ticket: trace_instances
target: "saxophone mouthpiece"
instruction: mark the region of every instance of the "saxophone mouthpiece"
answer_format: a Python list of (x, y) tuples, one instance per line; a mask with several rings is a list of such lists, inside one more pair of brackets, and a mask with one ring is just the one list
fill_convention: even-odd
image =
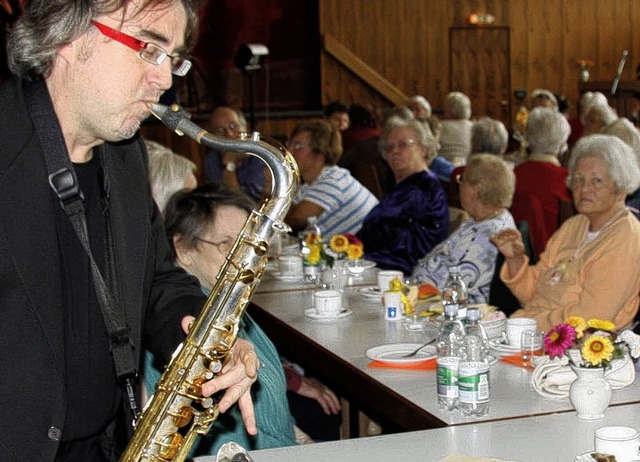
[(148, 102), (147, 104), (153, 115), (162, 121), (167, 127), (176, 132), (179, 136), (183, 136), (184, 132), (177, 127), (182, 120), (190, 120), (190, 114), (177, 104), (173, 104), (169, 107), (165, 105), (157, 103)]

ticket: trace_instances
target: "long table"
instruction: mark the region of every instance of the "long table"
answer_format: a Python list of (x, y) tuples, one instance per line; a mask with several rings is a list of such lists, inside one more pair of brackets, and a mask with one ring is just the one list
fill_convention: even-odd
[[(363, 287), (352, 287), (345, 290), (347, 307), (354, 312), (351, 316), (332, 322), (320, 322), (307, 318), (304, 314), (305, 309), (312, 306), (312, 289), (278, 292), (263, 292), (255, 295), (251, 312), (279, 349), (282, 354), (308, 368), (350, 402), (381, 423), (386, 431), (409, 431), (482, 422), (519, 419), (524, 417), (550, 415), (557, 413), (568, 413), (578, 420), (568, 399), (553, 400), (541, 398), (530, 385), (531, 371), (500, 362), (491, 367), (492, 392), (491, 409), (486, 416), (479, 418), (463, 416), (460, 412), (439, 409), (436, 397), (436, 379), (434, 371), (401, 371), (393, 369), (373, 369), (368, 366), (370, 360), (364, 356), (369, 347), (381, 344), (407, 342), (418, 343), (424, 340), (424, 333), (409, 332), (400, 321), (384, 321), (382, 304), (377, 300), (363, 297), (358, 291)], [(625, 404), (640, 403), (640, 380), (630, 386), (613, 392), (612, 407)]]
[[(572, 413), (562, 413), (503, 421), (477, 423), (416, 432), (410, 432), (374, 437), (362, 438), (251, 452), (251, 456), (255, 462), (279, 462), (283, 461), (310, 462), (387, 462), (391, 460), (406, 462), (435, 462), (455, 453), (470, 456), (499, 458), (503, 460), (526, 462), (572, 462), (576, 456), (593, 450), (595, 432), (598, 428), (615, 425), (628, 426), (640, 429), (640, 404), (615, 406), (608, 409), (603, 420), (593, 421), (581, 421)], [(201, 457), (196, 462), (214, 462), (214, 457)]]

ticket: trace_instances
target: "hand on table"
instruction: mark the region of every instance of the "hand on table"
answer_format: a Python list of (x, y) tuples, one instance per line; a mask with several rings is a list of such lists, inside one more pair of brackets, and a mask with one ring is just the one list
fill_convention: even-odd
[[(254, 409), (250, 391), (252, 385), (257, 379), (259, 361), (253, 345), (244, 339), (237, 339), (232, 349), (227, 362), (220, 373), (202, 386), (202, 392), (204, 396), (210, 396), (217, 391), (226, 390), (218, 405), (219, 412), (224, 413), (237, 401), (247, 432), (252, 435), (257, 434), (257, 429)], [(186, 334), (190, 324), (195, 318), (187, 315), (182, 321), (182, 327)]]
[(327, 415), (332, 414), (337, 414), (341, 408), (339, 400), (333, 391), (316, 379), (306, 377), (302, 377), (302, 382), (300, 388), (295, 392), (298, 394), (317, 401)]

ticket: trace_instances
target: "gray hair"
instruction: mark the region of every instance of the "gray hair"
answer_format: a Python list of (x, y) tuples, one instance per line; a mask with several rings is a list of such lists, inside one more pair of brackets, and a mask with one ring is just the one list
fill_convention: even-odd
[(379, 149), (382, 156), (386, 159), (386, 154), (385, 147), (387, 143), (387, 139), (392, 130), (398, 128), (406, 128), (412, 130), (415, 135), (417, 144), (426, 148), (426, 163), (428, 166), (437, 154), (437, 142), (426, 124), (416, 119), (405, 120), (398, 117), (393, 116), (387, 120), (382, 132), (379, 141)]
[(599, 92), (585, 92), (580, 99), (580, 119), (584, 126), (587, 113), (592, 106), (597, 104), (602, 105), (608, 105), (609, 103), (607, 97), (603, 93)]
[(432, 108), (430, 104), (424, 96), (418, 95), (414, 95), (408, 99), (406, 104), (410, 109), (414, 106), (418, 106), (424, 110), (426, 114), (425, 117), (431, 117), (432, 113)]
[(569, 175), (567, 178), (567, 184), (571, 186), (574, 172), (578, 161), (582, 158), (594, 158), (599, 159), (606, 164), (608, 173), (617, 190), (624, 191), (627, 195), (637, 190), (640, 185), (640, 167), (632, 148), (618, 137), (611, 135), (595, 134), (580, 138), (574, 147), (568, 165)]
[(508, 144), (508, 139), (509, 135), (507, 129), (501, 121), (487, 117), (483, 117), (473, 123), (471, 133), (471, 144), (473, 153), (487, 153), (501, 155), (506, 151)]
[(463, 181), (468, 184), (477, 187), (479, 201), (485, 206), (501, 208), (508, 208), (511, 206), (514, 193), (516, 180), (515, 175), (511, 167), (500, 157), (490, 154), (475, 154), (470, 156), (463, 174)]
[(571, 127), (564, 115), (553, 109), (546, 107), (535, 107), (529, 114), (527, 120), (525, 137), (529, 145), (532, 154), (540, 154), (551, 153), (558, 155), (565, 147), (571, 131)]
[[(133, 4), (132, 0), (88, 0), (80, 1), (58, 0), (32, 0), (26, 4), (25, 9), (8, 36), (7, 45), (9, 67), (14, 74), (25, 78), (34, 79), (48, 76), (52, 69), (55, 58), (60, 49), (85, 33), (91, 26), (90, 21), (99, 16), (112, 14), (122, 9), (122, 21), (126, 18), (127, 9)], [(186, 44), (191, 45), (196, 23), (195, 0), (140, 0), (139, 12), (153, 8), (167, 8), (179, 2), (184, 5), (187, 15)]]
[(184, 189), (187, 178), (196, 172), (197, 168), (195, 163), (183, 156), (176, 154), (170, 149), (154, 141), (148, 140), (144, 140), (148, 152), (149, 164), (149, 179), (152, 191), (152, 195), (158, 205), (160, 211), (164, 214), (165, 209), (169, 200), (175, 193)]
[(619, 138), (629, 145), (633, 150), (640, 165), (640, 132), (633, 124), (630, 120), (625, 117), (621, 117), (612, 123), (604, 127), (601, 132), (607, 134), (615, 136)]
[(461, 92), (454, 91), (447, 94), (444, 100), (445, 113), (448, 113), (452, 118), (459, 119), (470, 120), (472, 112), (471, 107), (471, 102), (468, 96)]
[(608, 125), (612, 123), (619, 118), (616, 112), (612, 107), (607, 104), (592, 104), (587, 112), (584, 119), (588, 118), (589, 114), (595, 113), (599, 116), (602, 123), (603, 127)]
[(534, 100), (538, 98), (542, 98), (550, 101), (552, 105), (557, 111), (559, 107), (558, 101), (555, 95), (551, 91), (544, 89), (535, 89), (532, 91), (531, 98)]

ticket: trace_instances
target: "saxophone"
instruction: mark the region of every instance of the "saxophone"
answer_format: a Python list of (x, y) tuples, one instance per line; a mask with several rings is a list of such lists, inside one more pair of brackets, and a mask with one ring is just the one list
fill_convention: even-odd
[(183, 462), (198, 437), (207, 433), (219, 414), (216, 400), (202, 395), (201, 386), (221, 370), (237, 337), (239, 321), (264, 271), (271, 240), (278, 234), (290, 230), (283, 220), (299, 188), (300, 176), (294, 158), (279, 144), (269, 144), (259, 140), (256, 132), (250, 140), (232, 140), (214, 136), (190, 121), (187, 113), (176, 105), (166, 106), (149, 102), (150, 110), (167, 126), (180, 135), (184, 134), (201, 144), (225, 151), (247, 152), (260, 158), (266, 163), (273, 177), (271, 197), (250, 215), (217, 276), (217, 281), (201, 313), (193, 323), (184, 342), (178, 347), (158, 383), (154, 394), (147, 402), (141, 415), (136, 422), (134, 434), (121, 458), (120, 462)]

